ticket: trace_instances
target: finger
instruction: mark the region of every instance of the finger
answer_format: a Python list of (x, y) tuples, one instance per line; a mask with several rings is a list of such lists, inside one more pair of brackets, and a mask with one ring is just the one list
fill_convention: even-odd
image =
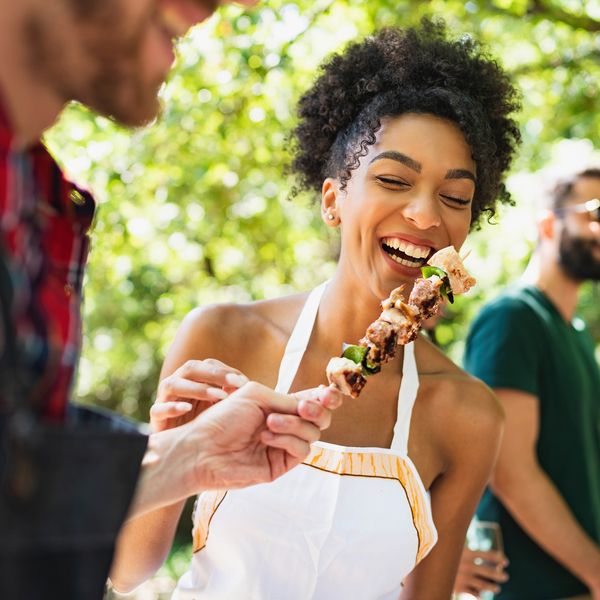
[(320, 437), (320, 429), (316, 426), (298, 416), (290, 415), (270, 414), (267, 419), (267, 425), (270, 431), (276, 434), (288, 434), (310, 443), (317, 441)]
[(472, 571), (473, 574), (484, 579), (488, 579), (500, 583), (505, 582), (508, 578), (507, 574), (500, 568), (492, 567), (488, 565), (474, 565), (474, 569)]
[(238, 389), (238, 387), (227, 385), (226, 385), (219, 389), (221, 389), (229, 395), (230, 394), (234, 392)]
[(188, 360), (173, 374), (181, 378), (222, 388), (226, 386), (239, 388), (248, 382), (248, 378), (239, 371), (215, 359), (207, 359), (205, 360)]
[(313, 423), (321, 430), (327, 429), (330, 425), (331, 421), (331, 411), (323, 406), (318, 402), (306, 400), (302, 400), (298, 402), (297, 409), (298, 415), (304, 419)]
[(293, 394), (298, 400), (310, 400), (317, 401), (327, 408), (333, 410), (339, 408), (347, 397), (335, 388), (322, 385), (318, 387), (300, 391)]
[(503, 553), (499, 551), (469, 551), (469, 557), (473, 562), (477, 559), (498, 565), (507, 565), (508, 561)]
[(479, 553), (475, 551), (470, 549), (469, 547), (465, 546), (462, 553), (461, 558), (461, 562), (472, 563), (473, 561), (480, 553)]
[(479, 590), (476, 586), (472, 585), (466, 585), (464, 589), (464, 590), (461, 591), (469, 596), (466, 597), (470, 600), (480, 600), (480, 593), (484, 590)]
[(500, 593), (500, 587), (496, 583), (479, 578), (475, 577), (469, 581), (468, 586), (470, 589), (475, 590), (477, 594), (484, 591), (489, 591), (495, 593)]
[(205, 383), (199, 383), (186, 378), (182, 378), (174, 375), (163, 380), (159, 386), (156, 403), (161, 403), (169, 401), (173, 399), (200, 400), (214, 402), (225, 398), (229, 395), (219, 387), (214, 387)]
[(319, 388), (319, 399), (322, 405), (329, 409), (334, 410), (342, 406), (343, 402), (351, 397), (344, 394), (338, 389), (331, 386), (322, 386)]
[(300, 463), (299, 459), (292, 456), (284, 450), (274, 447), (267, 447), (267, 454), (270, 467), (270, 472), (271, 480), (274, 480), (278, 478)]
[(291, 435), (283, 435), (275, 434), (268, 430), (261, 432), (261, 439), (265, 445), (275, 448), (279, 448), (284, 450), (293, 457), (300, 461), (304, 460), (308, 455), (310, 451), (310, 445), (305, 441)]
[(297, 414), (297, 400), (293, 395), (281, 394), (263, 385), (256, 382), (249, 382), (231, 394), (231, 398), (242, 399), (252, 402), (256, 404), (265, 411), (270, 412), (284, 414)]
[(161, 421), (170, 418), (181, 416), (191, 411), (193, 407), (191, 403), (185, 402), (163, 402), (165, 403), (153, 404), (150, 410), (150, 415), (152, 419)]

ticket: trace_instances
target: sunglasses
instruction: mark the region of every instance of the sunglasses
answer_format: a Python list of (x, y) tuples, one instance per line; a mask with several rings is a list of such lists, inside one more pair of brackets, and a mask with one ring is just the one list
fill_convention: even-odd
[(556, 214), (562, 215), (568, 213), (580, 213), (578, 214), (587, 213), (591, 221), (592, 220), (600, 222), (600, 198), (593, 198), (583, 203), (562, 207), (556, 210)]

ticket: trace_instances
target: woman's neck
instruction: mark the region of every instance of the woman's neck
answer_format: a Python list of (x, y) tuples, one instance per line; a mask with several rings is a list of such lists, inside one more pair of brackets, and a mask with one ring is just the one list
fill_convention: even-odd
[(319, 341), (336, 352), (340, 349), (343, 342), (355, 344), (363, 337), (368, 326), (379, 317), (381, 310), (380, 303), (382, 299), (377, 296), (368, 285), (363, 284), (354, 277), (343, 273), (340, 265), (324, 292), (317, 319), (317, 328)]

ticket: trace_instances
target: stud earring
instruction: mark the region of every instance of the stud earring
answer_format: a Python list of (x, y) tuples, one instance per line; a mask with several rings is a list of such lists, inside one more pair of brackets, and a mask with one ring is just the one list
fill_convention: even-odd
[(327, 218), (331, 221), (335, 219), (335, 217), (332, 213), (328, 213)]

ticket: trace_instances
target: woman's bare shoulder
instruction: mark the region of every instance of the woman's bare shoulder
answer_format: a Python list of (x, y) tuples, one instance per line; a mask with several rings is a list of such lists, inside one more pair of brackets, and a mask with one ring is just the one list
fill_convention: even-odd
[(291, 330), (289, 324), (293, 327), (294, 316), (300, 309), (304, 295), (299, 294), (280, 298), (243, 303), (227, 303), (213, 304), (195, 308), (185, 317), (180, 327), (178, 337), (183, 337), (193, 353), (200, 357), (209, 355), (225, 362), (233, 360), (243, 352), (248, 353), (249, 343), (255, 347), (278, 338), (287, 339)]
[(446, 432), (450, 426), (457, 435), (485, 435), (501, 429), (504, 418), (503, 410), (499, 401), (490, 388), (480, 380), (470, 375), (459, 367), (432, 344), (424, 340), (425, 344), (417, 345), (416, 355), (423, 398), (430, 405), (429, 409), (435, 414), (437, 423), (442, 423)]
[(440, 348), (435, 345), (421, 334), (415, 343), (415, 355), (420, 375), (441, 375), (445, 374), (450, 375), (464, 374), (464, 371), (453, 362)]
[(298, 315), (306, 300), (307, 293), (303, 292), (278, 298), (256, 301), (252, 303), (239, 306), (247, 307), (253, 311), (255, 318), (261, 321), (279, 329), (289, 337), (295, 323)]

